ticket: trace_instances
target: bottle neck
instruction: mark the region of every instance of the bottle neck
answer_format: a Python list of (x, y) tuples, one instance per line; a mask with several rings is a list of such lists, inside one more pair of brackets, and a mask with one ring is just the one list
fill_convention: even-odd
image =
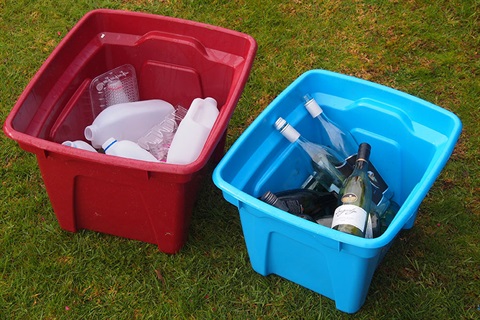
[(359, 170), (364, 171), (366, 172), (368, 169), (371, 146), (367, 143), (361, 143), (358, 150), (357, 157), (355, 165), (355, 168)]
[(355, 165), (355, 169), (366, 172), (368, 170), (368, 166), (369, 164), (367, 160), (363, 159), (357, 159)]

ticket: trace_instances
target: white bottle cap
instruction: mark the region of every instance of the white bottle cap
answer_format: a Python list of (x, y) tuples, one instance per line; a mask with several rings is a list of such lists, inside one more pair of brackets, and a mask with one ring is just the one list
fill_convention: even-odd
[(322, 108), (321, 108), (315, 100), (316, 99), (311, 98), (310, 100), (306, 101), (305, 106), (308, 112), (310, 113), (313, 118), (315, 118), (323, 112)]
[(289, 124), (283, 118), (279, 117), (275, 123), (275, 128), (279, 131), (292, 143), (296, 141), (300, 136), (299, 132)]

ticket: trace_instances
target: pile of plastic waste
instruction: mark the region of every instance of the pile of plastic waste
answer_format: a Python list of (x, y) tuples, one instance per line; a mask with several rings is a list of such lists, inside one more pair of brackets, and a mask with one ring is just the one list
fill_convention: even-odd
[(65, 141), (63, 145), (82, 149), (94, 152), (102, 152), (109, 155), (154, 162), (163, 162), (175, 164), (188, 164), (194, 162), (198, 157), (202, 150), (219, 113), (216, 100), (211, 97), (194, 99), (188, 109), (179, 105), (175, 107), (170, 103), (161, 99), (139, 100), (138, 87), (134, 68), (130, 65), (125, 65), (109, 71), (93, 79), (90, 86), (90, 96), (94, 121), (84, 129), (85, 140)]

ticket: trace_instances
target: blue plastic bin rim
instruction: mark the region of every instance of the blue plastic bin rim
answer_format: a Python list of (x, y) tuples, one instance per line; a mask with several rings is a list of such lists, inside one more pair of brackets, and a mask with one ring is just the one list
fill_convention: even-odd
[(245, 130), (226, 153), (214, 170), (212, 177), (214, 184), (225, 193), (238, 200), (237, 208), (245, 203), (262, 211), (267, 212), (274, 210), (276, 218), (322, 236), (328, 237), (339, 242), (368, 249), (375, 249), (384, 247), (392, 241), (415, 212), (407, 215), (403, 213), (411, 207), (418, 207), (438, 176), (448, 160), (454, 148), (462, 129), (462, 124), (459, 118), (451, 112), (431, 103), (411, 95), (386, 86), (351, 76), (320, 69), (306, 71), (289, 85), (287, 89), (294, 87), (312, 74), (322, 74), (342, 80), (369, 85), (394, 94), (400, 94), (445, 114), (454, 121), (454, 126), (445, 146), (446, 151), (439, 161), (430, 164), (430, 169), (427, 174), (422, 177), (424, 188), (417, 184), (404, 202), (409, 206), (402, 205), (394, 221), (380, 237), (372, 239), (361, 238), (340, 232), (293, 216), (277, 208), (273, 208), (260, 200), (238, 189), (225, 181), (222, 177), (222, 172), (230, 161), (245, 138), (251, 135), (255, 127), (259, 125), (268, 113), (272, 112), (278, 102), (282, 100), (289, 90), (282, 91), (262, 112)]

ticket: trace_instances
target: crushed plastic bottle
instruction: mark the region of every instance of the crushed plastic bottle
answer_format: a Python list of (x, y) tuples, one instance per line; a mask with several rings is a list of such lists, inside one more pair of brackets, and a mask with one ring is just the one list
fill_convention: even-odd
[(165, 161), (171, 144), (179, 124), (183, 120), (188, 110), (179, 105), (172, 114), (168, 115), (162, 122), (156, 125), (144, 136), (140, 138), (137, 142), (141, 147), (148, 151), (161, 161)]

